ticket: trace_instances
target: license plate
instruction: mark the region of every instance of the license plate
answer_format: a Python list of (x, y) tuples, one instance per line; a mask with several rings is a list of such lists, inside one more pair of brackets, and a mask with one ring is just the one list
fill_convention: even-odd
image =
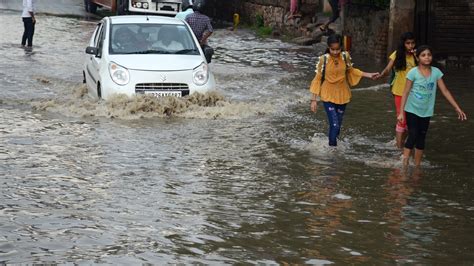
[(180, 91), (145, 91), (145, 94), (154, 95), (152, 96), (159, 97), (165, 97), (169, 96), (176, 97), (182, 97), (182, 92)]

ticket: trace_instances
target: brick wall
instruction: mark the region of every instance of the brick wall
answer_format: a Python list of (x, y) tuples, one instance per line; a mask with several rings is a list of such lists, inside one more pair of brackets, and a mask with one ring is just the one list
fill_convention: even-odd
[(435, 60), (448, 67), (469, 67), (474, 68), (474, 1), (470, 0), (459, 0), (453, 1), (449, 0), (418, 0), (416, 4), (416, 15), (415, 32), (417, 36), (419, 44), (428, 44), (433, 47)]
[(436, 53), (445, 56), (449, 55), (468, 56), (474, 56), (474, 1), (470, 0), (458, 0), (454, 1), (450, 0), (435, 0), (432, 4), (432, 9), (433, 11), (431, 33), (429, 39), (429, 43), (435, 47)]

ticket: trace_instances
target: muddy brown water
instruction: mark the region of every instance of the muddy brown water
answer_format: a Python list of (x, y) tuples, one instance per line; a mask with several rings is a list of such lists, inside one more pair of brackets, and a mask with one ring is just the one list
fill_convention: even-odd
[[(393, 146), (394, 116), (390, 93), (385, 85), (366, 81), (353, 90), (353, 100), (347, 110), (340, 144), (337, 149), (328, 149), (326, 142), (327, 125), (324, 112), (310, 113), (308, 86), (314, 72), (315, 55), (310, 51), (276, 40), (256, 38), (251, 32), (218, 30), (211, 38), (217, 53), (212, 68), (217, 78), (218, 90), (192, 99), (116, 98), (108, 103), (94, 101), (85, 94), (81, 74), (85, 46), (96, 22), (73, 18), (40, 16), (32, 53), (18, 47), (22, 29), (18, 13), (0, 10), (0, 87), (0, 263), (85, 263), (140, 264), (144, 263), (265, 264), (301, 263), (318, 265), (334, 263), (403, 264), (473, 264), (474, 258), (473, 137), (474, 123), (456, 121), (455, 113), (442, 97), (438, 99), (435, 116), (428, 135), (425, 162), (421, 171), (411, 168), (405, 171), (400, 167), (399, 153)], [(467, 113), (474, 114), (471, 73), (461, 71), (447, 71), (446, 82)], [(367, 70), (377, 70), (382, 66), (354, 57), (355, 63)]]

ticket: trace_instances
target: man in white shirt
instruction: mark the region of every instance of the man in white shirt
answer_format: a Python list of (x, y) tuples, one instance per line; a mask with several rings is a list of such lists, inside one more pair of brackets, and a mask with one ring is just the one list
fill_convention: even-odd
[(193, 4), (192, 0), (183, 0), (182, 3), (182, 11), (178, 13), (177, 13), (175, 17), (181, 19), (181, 20), (185, 20), (187, 16), (188, 15), (194, 13), (193, 8)]
[(24, 31), (21, 44), (24, 48), (28, 40), (28, 48), (32, 47), (33, 38), (35, 27), (36, 20), (35, 15), (35, 8), (36, 0), (23, 0), (23, 10), (22, 17), (24, 25)]
[(179, 40), (178, 36), (176, 35), (176, 31), (175, 27), (169, 27), (163, 26), (163, 28), (159, 31), (158, 36), (158, 41), (151, 47), (170, 52), (174, 52), (179, 51), (184, 49), (183, 45)]

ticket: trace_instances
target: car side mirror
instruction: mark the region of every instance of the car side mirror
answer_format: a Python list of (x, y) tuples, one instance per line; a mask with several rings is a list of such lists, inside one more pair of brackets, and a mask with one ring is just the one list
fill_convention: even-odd
[(99, 49), (95, 47), (90, 46), (88, 47), (87, 47), (85, 52), (88, 54), (90, 54), (96, 56), (98, 55)]

